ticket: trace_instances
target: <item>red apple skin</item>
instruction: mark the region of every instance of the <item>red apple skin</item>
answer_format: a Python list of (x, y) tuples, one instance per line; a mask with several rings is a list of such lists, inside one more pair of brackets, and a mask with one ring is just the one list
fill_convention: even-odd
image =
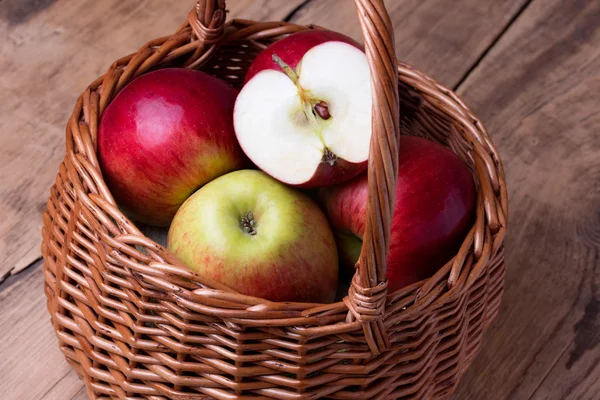
[(361, 50), (364, 50), (361, 45), (351, 38), (342, 34), (335, 32), (323, 30), (308, 30), (293, 34), (272, 44), (260, 53), (255, 59), (251, 65), (246, 75), (245, 82), (247, 82), (260, 71), (270, 69), (280, 71), (282, 70), (272, 59), (273, 54), (277, 54), (280, 58), (292, 68), (295, 69), (302, 58), (307, 51), (316, 46), (331, 41), (337, 41), (350, 44)]
[(331, 182), (346, 182), (357, 176), (367, 168), (368, 161), (360, 163), (352, 163), (342, 159), (337, 159), (333, 166), (326, 162), (320, 163), (313, 176), (306, 182), (299, 184), (290, 186), (306, 189), (317, 188), (331, 185)]
[(197, 189), (218, 176), (248, 166), (249, 162), (239, 146), (234, 132), (232, 116), (237, 90), (223, 82), (203, 72), (184, 69), (162, 69), (141, 76), (126, 86), (107, 107), (101, 118), (98, 136), (98, 155), (104, 178), (116, 201), (127, 214), (135, 220), (156, 226), (167, 226), (182, 203)]
[[(447, 148), (422, 138), (403, 136), (400, 144), (398, 184), (396, 190), (396, 201), (391, 230), (391, 244), (387, 259), (388, 289), (390, 293), (431, 276), (456, 254), (472, 224), (474, 217), (476, 190), (472, 175), (464, 162)], [(357, 261), (365, 229), (366, 210), (368, 187), (366, 173), (349, 182), (321, 190), (319, 196), (325, 212), (335, 232), (341, 261), (347, 273), (353, 273), (354, 265)]]

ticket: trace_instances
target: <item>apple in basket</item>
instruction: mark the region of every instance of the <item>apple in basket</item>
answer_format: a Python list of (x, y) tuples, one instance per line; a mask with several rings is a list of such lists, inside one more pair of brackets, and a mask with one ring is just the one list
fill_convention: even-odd
[(226, 83), (203, 72), (176, 68), (159, 70), (143, 75), (124, 87), (102, 114), (98, 136), (98, 155), (104, 178), (118, 204), (135, 220), (157, 226), (167, 226), (182, 203), (198, 188), (215, 178), (231, 171), (243, 168), (249, 163), (238, 144), (233, 128), (232, 114), (237, 91)]
[(364, 53), (354, 41), (340, 34), (326, 31), (307, 31), (294, 34), (275, 43), (259, 54), (249, 69), (247, 80), (236, 101), (234, 113), (234, 125), (238, 140), (245, 153), (257, 166), (268, 174), (286, 184), (302, 187), (320, 187), (347, 181), (366, 169), (371, 133), (371, 91), (369, 67)]
[(316, 203), (304, 194), (273, 179), (261, 171), (253, 170), (243, 170), (230, 173), (212, 181), (196, 192), (184, 203), (175, 216), (169, 230), (167, 244), (169, 250), (201, 276), (215, 280), (241, 293), (274, 301), (326, 303), (334, 301), (338, 279), (338, 261), (335, 240), (326, 218)]
[[(475, 185), (471, 174), (465, 163), (451, 151), (441, 145), (422, 138), (403, 136), (400, 143), (398, 184), (396, 190), (395, 210), (391, 228), (391, 243), (387, 261), (388, 288), (390, 292), (429, 277), (447, 262), (458, 250), (473, 222), (475, 202)], [(368, 186), (366, 173), (344, 184), (320, 190), (319, 196), (336, 235), (341, 263), (346, 272), (352, 273), (360, 253), (365, 226)]]

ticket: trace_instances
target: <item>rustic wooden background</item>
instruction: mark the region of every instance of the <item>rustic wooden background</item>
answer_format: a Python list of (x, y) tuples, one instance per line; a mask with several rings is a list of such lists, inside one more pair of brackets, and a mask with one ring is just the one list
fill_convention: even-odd
[[(507, 286), (501, 314), (486, 336), (481, 353), (460, 387), (455, 399), (600, 399), (600, 0), (388, 0), (388, 7), (396, 27), (397, 55), (459, 93), (486, 124), (502, 154), (508, 176), (511, 221), (507, 244)], [(149, 39), (170, 33), (178, 27), (195, 1), (141, 0), (0, 0), (0, 331), (0, 391), (2, 399), (85, 399), (82, 384), (60, 355), (45, 308), (40, 260), (41, 214), (64, 151), (64, 127), (78, 94), (117, 58), (133, 51)], [(266, 20), (287, 20), (300, 23), (315, 23), (361, 39), (352, 0), (229, 0), (230, 16)]]

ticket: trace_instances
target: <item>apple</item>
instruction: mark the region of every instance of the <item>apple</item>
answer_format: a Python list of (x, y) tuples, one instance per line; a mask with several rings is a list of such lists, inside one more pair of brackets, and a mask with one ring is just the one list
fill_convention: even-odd
[(235, 137), (232, 118), (237, 90), (225, 83), (203, 72), (174, 68), (154, 71), (137, 78), (122, 89), (103, 113), (98, 131), (98, 156), (104, 178), (116, 201), (127, 214), (137, 221), (157, 226), (167, 226), (182, 203), (198, 188), (215, 178), (229, 172), (246, 167), (248, 162)]
[(335, 299), (338, 279), (338, 261), (335, 240), (326, 218), (316, 203), (304, 194), (277, 181), (259, 170), (240, 170), (220, 177), (209, 183), (195, 193), (184, 203), (175, 216), (168, 233), (167, 246), (170, 251), (201, 276), (215, 280), (241, 293), (274, 301), (329, 303)]
[[(403, 136), (400, 143), (398, 180), (394, 213), (391, 226), (391, 242), (387, 260), (388, 288), (391, 292), (429, 277), (454, 256), (472, 225), (474, 214), (476, 191), (472, 175), (464, 162), (450, 150), (437, 143), (416, 137)], [(335, 232), (341, 264), (346, 273), (352, 272), (360, 254), (365, 227), (368, 186), (366, 173), (345, 184), (319, 190), (319, 198)]]
[(366, 56), (356, 43), (342, 35), (325, 31), (309, 31), (294, 34), (275, 43), (258, 56), (250, 68), (247, 82), (237, 98), (234, 111), (234, 125), (237, 138), (246, 155), (261, 169), (274, 178), (289, 185), (307, 188), (326, 186), (346, 181), (356, 176), (366, 169), (371, 135), (371, 109), (372, 105), (370, 75)]

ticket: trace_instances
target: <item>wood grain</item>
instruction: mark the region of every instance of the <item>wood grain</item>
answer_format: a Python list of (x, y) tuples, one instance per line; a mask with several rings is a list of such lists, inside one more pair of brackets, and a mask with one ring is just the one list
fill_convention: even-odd
[(11, 278), (0, 287), (0, 326), (2, 326), (2, 339), (0, 343), (0, 354), (4, 355), (0, 367), (0, 392), (5, 399), (43, 400), (68, 399), (77, 394), (84, 384), (65, 361), (57, 346), (57, 341), (50, 323), (50, 318), (46, 310), (46, 299), (43, 293), (43, 284), (42, 263), (38, 261), (35, 265), (15, 278)]
[(506, 165), (511, 214), (510, 231), (507, 237), (507, 284), (501, 315), (488, 334), (479, 357), (464, 382), (457, 399), (584, 399), (597, 400), (600, 396), (600, 168), (600, 115), (598, 104), (600, 89), (600, 2), (551, 0), (534, 1), (466, 81), (460, 92), (487, 126), (500, 150)]
[[(0, 4), (0, 36), (3, 43), (0, 47), (0, 90), (3, 95), (0, 111), (0, 128), (2, 144), (0, 148), (0, 209), (2, 216), (0, 223), (0, 282), (9, 274), (18, 272), (40, 257), (41, 232), (41, 214), (64, 152), (64, 127), (78, 95), (116, 59), (134, 51), (147, 41), (173, 32), (185, 20), (187, 13), (194, 5), (194, 0), (173, 2), (158, 0), (106, 0), (102, 1), (2, 0)], [(256, 19), (282, 19), (300, 4), (301, 0), (236, 0), (229, 2), (230, 17), (241, 16)]]
[[(448, 87), (454, 87), (496, 37), (527, 2), (527, 0), (482, 1), (478, 0), (387, 0), (386, 4), (395, 28), (395, 40), (397, 57), (419, 69)], [(349, 0), (311, 1), (295, 14), (291, 21), (303, 24), (315, 24), (344, 33), (362, 42), (362, 35), (357, 20), (355, 7), (348, 7)]]

